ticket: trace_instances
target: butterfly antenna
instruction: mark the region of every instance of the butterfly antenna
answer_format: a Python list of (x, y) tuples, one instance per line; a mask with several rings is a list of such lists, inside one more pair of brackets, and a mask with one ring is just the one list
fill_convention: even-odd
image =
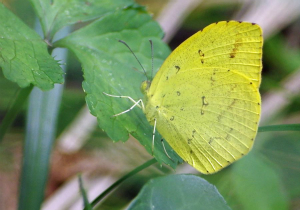
[(153, 60), (154, 60), (153, 56), (154, 58), (153, 53), (153, 44), (152, 40), (149, 40), (151, 47), (151, 52), (152, 64), (152, 68), (151, 77), (151, 81), (153, 78), (153, 74), (154, 66), (153, 68), (154, 65)]
[(142, 68), (144, 72), (144, 73), (146, 76), (148, 81), (147, 73), (146, 75), (146, 71), (144, 68), (135, 54), (132, 50), (127, 43), (121, 40), (118, 41), (122, 43), (131, 51), (131, 52), (134, 56)]

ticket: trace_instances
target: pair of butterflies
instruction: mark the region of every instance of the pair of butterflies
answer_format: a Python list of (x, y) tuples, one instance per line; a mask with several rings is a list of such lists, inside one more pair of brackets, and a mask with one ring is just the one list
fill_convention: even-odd
[(262, 47), (263, 41), (261, 28), (256, 24), (233, 21), (223, 21), (210, 25), (193, 35), (176, 48), (164, 62), (151, 83), (147, 81), (141, 85), (146, 97), (142, 107), (147, 119), (159, 132), (180, 157), (202, 173), (206, 174), (215, 173), (248, 153), (252, 146), (257, 133), (261, 110), (261, 100), (259, 92), (259, 88), (261, 81), (262, 59)]

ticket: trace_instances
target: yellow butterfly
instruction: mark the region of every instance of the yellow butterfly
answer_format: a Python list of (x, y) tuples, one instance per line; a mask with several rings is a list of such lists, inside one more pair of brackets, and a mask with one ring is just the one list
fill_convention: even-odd
[[(261, 81), (262, 59), (262, 48), (263, 40), (261, 28), (256, 24), (244, 22), (230, 21), (223, 21), (210, 25), (193, 35), (176, 48), (165, 61), (155, 76), (152, 82), (146, 81), (142, 83), (142, 90), (145, 96), (144, 103), (140, 106), (143, 110), (147, 119), (159, 132), (180, 157), (202, 173), (206, 174), (215, 173), (248, 153), (252, 146), (257, 133), (261, 110), (261, 102), (259, 88)], [(132, 100), (135, 103), (132, 108), (121, 113), (125, 113), (141, 102)]]

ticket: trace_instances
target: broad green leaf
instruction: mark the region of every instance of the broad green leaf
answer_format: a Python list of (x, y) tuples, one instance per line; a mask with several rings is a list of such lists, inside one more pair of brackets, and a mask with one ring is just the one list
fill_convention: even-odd
[(45, 38), (51, 40), (56, 32), (65, 26), (80, 22), (83, 22), (95, 19), (100, 17), (107, 13), (113, 12), (113, 11), (121, 9), (130, 5), (135, 2), (132, 0), (100, 0), (58, 0), (54, 1), (44, 0), (31, 0), (34, 8), (39, 18), (44, 32)]
[[(97, 20), (54, 44), (60, 47), (67, 47), (75, 53), (82, 64), (84, 72), (84, 80), (83, 87), (87, 95), (86, 100), (91, 113), (97, 117), (99, 125), (109, 136), (113, 141), (127, 141), (129, 133), (141, 142), (150, 154), (152, 151), (152, 135), (153, 127), (150, 126), (142, 110), (136, 107), (131, 111), (125, 114), (115, 117), (111, 117), (114, 115), (130, 108), (133, 104), (130, 100), (123, 98), (114, 98), (104, 95), (103, 92), (116, 95), (129, 96), (136, 100), (143, 98), (140, 88), (140, 84), (147, 79), (131, 52), (121, 43), (117, 40), (123, 40), (129, 45), (145, 68), (149, 78), (152, 70), (151, 51), (149, 40), (153, 40), (154, 52), (154, 73), (156, 72), (164, 60), (170, 52), (169, 48), (161, 41), (163, 35), (162, 31), (156, 22), (146, 13), (140, 9), (129, 8), (124, 10), (109, 14)], [(160, 140), (160, 136), (156, 133), (155, 137), (154, 156), (161, 164), (163, 162), (174, 167), (180, 159), (177, 155), (165, 141), (167, 153), (171, 156), (171, 160), (167, 157)]]
[(273, 164), (266, 159), (262, 157), (258, 151), (254, 150), (240, 160), (216, 174), (203, 176), (207, 180), (211, 183), (214, 184), (232, 209), (247, 210), (251, 210), (255, 209), (258, 210), (281, 210), (288, 209), (288, 197), (281, 178), (281, 171)]
[(235, 190), (233, 186), (232, 179), (231, 180), (232, 174), (232, 167), (235, 163), (217, 173), (210, 175), (202, 175), (202, 177), (210, 183), (213, 184), (224, 198), (229, 206), (233, 209), (242, 209), (241, 206), (242, 206), (236, 197)]
[(288, 209), (288, 197), (283, 187), (283, 183), (281, 182), (279, 170), (260, 156), (257, 152), (253, 152), (248, 155), (239, 161), (232, 165), (232, 173), (231, 179), (236, 196), (242, 205), (242, 209), (249, 210), (257, 209), (258, 210), (281, 210)]
[(4, 5), (0, 4), (0, 66), (5, 77), (10, 80), (17, 83), (21, 88), (26, 87), (32, 84), (44, 90), (48, 90), (52, 88), (54, 83), (63, 83), (63, 74), (58, 62), (53, 59), (49, 54), (47, 50), (47, 44), (39, 37), (40, 36), (27, 26), (6, 8)]
[(287, 132), (283, 133), (273, 132), (269, 140), (265, 141), (265, 142), (260, 149), (260, 152), (271, 162), (279, 168), (281, 169), (281, 179), (284, 184), (285, 188), (289, 194), (290, 197), (294, 199), (298, 199), (300, 195), (300, 184), (299, 180), (300, 174), (300, 147), (299, 132)]
[(219, 193), (216, 188), (205, 180), (199, 177), (192, 175), (169, 175), (171, 176), (162, 177), (151, 180), (143, 187), (141, 191), (138, 195), (131, 203), (128, 209), (131, 210), (162, 210), (160, 209), (167, 210), (196, 210), (194, 209), (201, 210), (228, 210), (230, 209), (223, 198)]

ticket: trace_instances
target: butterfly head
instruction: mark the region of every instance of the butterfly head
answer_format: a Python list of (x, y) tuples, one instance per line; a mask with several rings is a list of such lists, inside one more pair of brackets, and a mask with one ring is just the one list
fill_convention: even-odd
[(151, 84), (151, 81), (149, 80), (145, 80), (147, 81), (143, 81), (140, 88), (141, 88), (141, 92), (145, 95), (147, 92)]

